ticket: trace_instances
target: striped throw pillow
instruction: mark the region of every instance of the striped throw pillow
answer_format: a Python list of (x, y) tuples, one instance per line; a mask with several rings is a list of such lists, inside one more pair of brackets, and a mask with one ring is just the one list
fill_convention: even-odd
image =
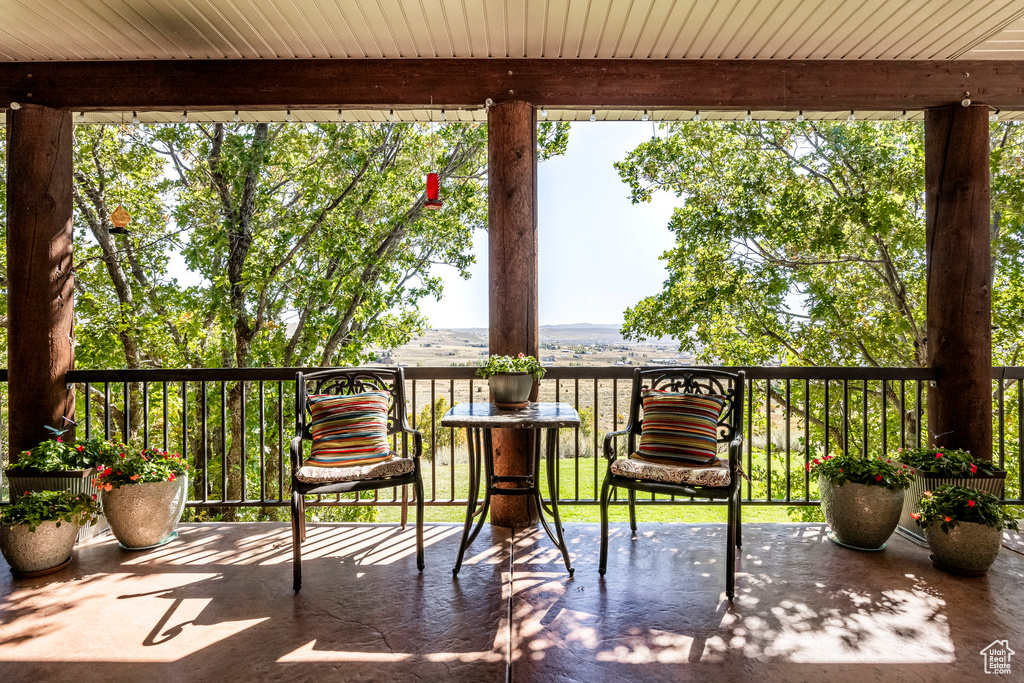
[(726, 396), (677, 393), (654, 390), (645, 390), (643, 396), (643, 421), (638, 456), (647, 459), (703, 465), (717, 464), (717, 425), (727, 400)]
[(387, 437), (388, 394), (381, 392), (366, 392), (353, 395), (309, 395), (308, 400), (311, 416), (310, 428), (312, 436), (311, 457), (305, 461), (306, 465), (322, 467), (337, 467), (360, 466), (382, 462), (392, 457)]

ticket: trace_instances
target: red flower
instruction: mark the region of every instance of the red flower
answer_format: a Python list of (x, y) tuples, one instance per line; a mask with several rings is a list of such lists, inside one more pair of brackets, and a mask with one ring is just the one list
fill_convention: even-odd
[(932, 496), (932, 492), (930, 491), (924, 491), (923, 494), (925, 496), (930, 497)]
[(169, 473), (168, 481), (172, 481), (176, 478), (174, 474), (172, 472), (170, 475)]
[(521, 353), (518, 354), (519, 359), (520, 358), (524, 358), (525, 356), (525, 354), (521, 352)]
[(952, 519), (948, 516), (947, 516), (944, 518), (946, 522), (950, 522), (951, 520)]
[(969, 499), (968, 504), (970, 507), (974, 507), (975, 506), (975, 502), (974, 500), (970, 500)]
[(808, 472), (811, 470), (812, 466), (809, 462), (806, 467)]
[(92, 499), (95, 500), (97, 499), (97, 495), (96, 494), (92, 494)]
[(977, 472), (977, 468), (976, 465), (972, 464), (971, 463), (970, 470), (972, 474), (973, 474)]
[(56, 441), (60, 443), (62, 443), (62, 439), (61, 437), (57, 437)]
[(83, 452), (85, 447), (80, 445), (76, 447), (76, 451), (79, 452)]
[(911, 517), (916, 520), (920, 519), (920, 514), (918, 513), (911, 513)]
[(936, 454), (936, 459), (940, 459), (942, 456), (941, 452)]
[(883, 477), (882, 475), (877, 475), (876, 477), (876, 481), (882, 481)]
[(121, 453), (120, 452), (119, 457), (122, 458), (122, 459), (126, 457), (125, 453)]

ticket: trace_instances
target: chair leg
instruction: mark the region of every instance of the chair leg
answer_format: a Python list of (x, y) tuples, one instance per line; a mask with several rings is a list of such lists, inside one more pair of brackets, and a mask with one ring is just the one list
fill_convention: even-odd
[(305, 497), (300, 494), (298, 503), (299, 511), (299, 525), (301, 542), (305, 542), (307, 537), (306, 522)]
[(415, 473), (415, 478), (414, 491), (416, 510), (416, 532), (417, 554), (417, 569), (422, 572), (425, 566), (424, 559), (424, 495), (423, 484), (420, 470), (417, 465)]
[(607, 474), (602, 485), (600, 504), (601, 534), (600, 556), (599, 563), (599, 574), (603, 576), (606, 570), (608, 551), (608, 510), (610, 499), (611, 484), (609, 476)]
[(402, 493), (401, 519), (400, 523), (400, 527), (403, 531), (406, 528), (408, 520), (408, 485), (403, 485), (401, 489)]
[(727, 599), (731, 601), (733, 599), (735, 591), (735, 570), (737, 515), (737, 507), (732, 500), (728, 501), (727, 542), (726, 575), (726, 591)]
[(736, 532), (735, 530), (736, 540), (735, 545), (737, 548), (742, 547), (742, 492), (740, 488), (737, 488), (735, 495), (736, 517)]
[(292, 535), (293, 545), (293, 591), (298, 592), (301, 587), (301, 547), (302, 539), (299, 520), (301, 512), (300, 508), (301, 494), (294, 492), (292, 493), (291, 516)]
[(630, 489), (628, 491), (628, 497), (629, 519), (631, 531), (635, 533), (637, 531), (636, 512), (636, 495), (634, 490)]

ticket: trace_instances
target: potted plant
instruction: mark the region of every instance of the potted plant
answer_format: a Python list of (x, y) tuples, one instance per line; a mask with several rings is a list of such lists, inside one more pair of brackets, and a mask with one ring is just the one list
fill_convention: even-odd
[(828, 538), (842, 545), (860, 550), (881, 550), (897, 526), (903, 505), (903, 498), (911, 480), (907, 468), (895, 466), (881, 457), (867, 458), (846, 454), (814, 459), (808, 466), (808, 471), (817, 476), (823, 513), (831, 529)]
[[(32, 449), (20, 453), (16, 462), (10, 464), (4, 472), (10, 486), (10, 497), (12, 501), (23, 492), (48, 491), (68, 491), (72, 493), (99, 494), (93, 483), (94, 465), (117, 451), (117, 447), (106, 441), (96, 438), (87, 440), (65, 441), (58, 430), (48, 427), (55, 437), (39, 444)], [(82, 526), (77, 539), (80, 543), (108, 528), (101, 516), (98, 524)]]
[(924, 529), (928, 544), (932, 551), (932, 562), (939, 568), (966, 575), (982, 575), (989, 569), (998, 555), (1002, 541), (1002, 530), (1007, 528), (1018, 530), (1017, 521), (996, 496), (978, 489), (955, 485), (942, 485), (931, 491), (924, 492), (919, 503), (919, 512), (913, 513), (914, 521)]
[(922, 449), (898, 449), (893, 459), (906, 466), (914, 478), (905, 500), (898, 529), (901, 534), (923, 544), (927, 542), (913, 516), (918, 511), (918, 506), (924, 492), (946, 484), (975, 488), (989, 493), (998, 498), (1002, 497), (1005, 483), (1006, 471), (987, 461), (976, 459), (967, 451), (956, 449), (926, 448)]
[(95, 495), (62, 491), (26, 491), (17, 497), (12, 504), (0, 509), (0, 552), (9, 564), (13, 573), (20, 576), (38, 576), (57, 571), (67, 566), (80, 526), (94, 522), (100, 510)]
[(187, 479), (188, 465), (177, 452), (173, 454), (153, 448), (145, 448), (137, 452), (119, 452), (110, 462), (101, 464), (97, 470), (96, 485), (101, 491), (103, 510), (112, 531), (122, 547), (128, 549), (143, 549), (165, 544), (178, 535), (174, 530), (182, 514), (187, 496)]
[(543, 377), (546, 371), (536, 358), (521, 353), (516, 356), (490, 356), (486, 362), (478, 368), (476, 374), (488, 380), (493, 402), (501, 409), (521, 409), (527, 407), (534, 383)]

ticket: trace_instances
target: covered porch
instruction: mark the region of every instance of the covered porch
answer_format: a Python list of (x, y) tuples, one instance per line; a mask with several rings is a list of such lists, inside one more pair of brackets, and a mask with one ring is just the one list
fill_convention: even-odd
[(1024, 636), (1024, 597), (1018, 589), (1024, 574), (1021, 539), (1013, 534), (987, 578), (966, 580), (932, 569), (926, 549), (894, 536), (882, 556), (847, 550), (827, 541), (823, 524), (747, 524), (738, 569), (738, 595), (731, 604), (725, 600), (721, 550), (724, 524), (642, 524), (635, 538), (624, 523), (613, 524), (608, 574), (596, 574), (598, 525), (568, 524), (565, 532), (578, 572), (568, 578), (558, 553), (537, 529), (511, 531), (494, 527), (476, 541), (457, 580), (449, 572), (458, 542), (458, 525), (427, 525), (427, 567), (421, 576), (415, 569), (414, 532), (391, 525), (311, 524), (302, 593), (290, 592), (290, 530), (283, 524), (193, 524), (182, 526), (179, 542), (145, 553), (122, 552), (109, 538), (79, 548), (73, 568), (52, 577), (14, 582), (7, 571), (0, 571), (3, 632), (0, 645), (5, 680), (319, 680), (332, 675), (347, 681), (408, 680), (491, 681), (644, 681), (721, 680), (818, 681), (971, 680), (983, 674), (982, 650), (996, 638), (1018, 644)]

